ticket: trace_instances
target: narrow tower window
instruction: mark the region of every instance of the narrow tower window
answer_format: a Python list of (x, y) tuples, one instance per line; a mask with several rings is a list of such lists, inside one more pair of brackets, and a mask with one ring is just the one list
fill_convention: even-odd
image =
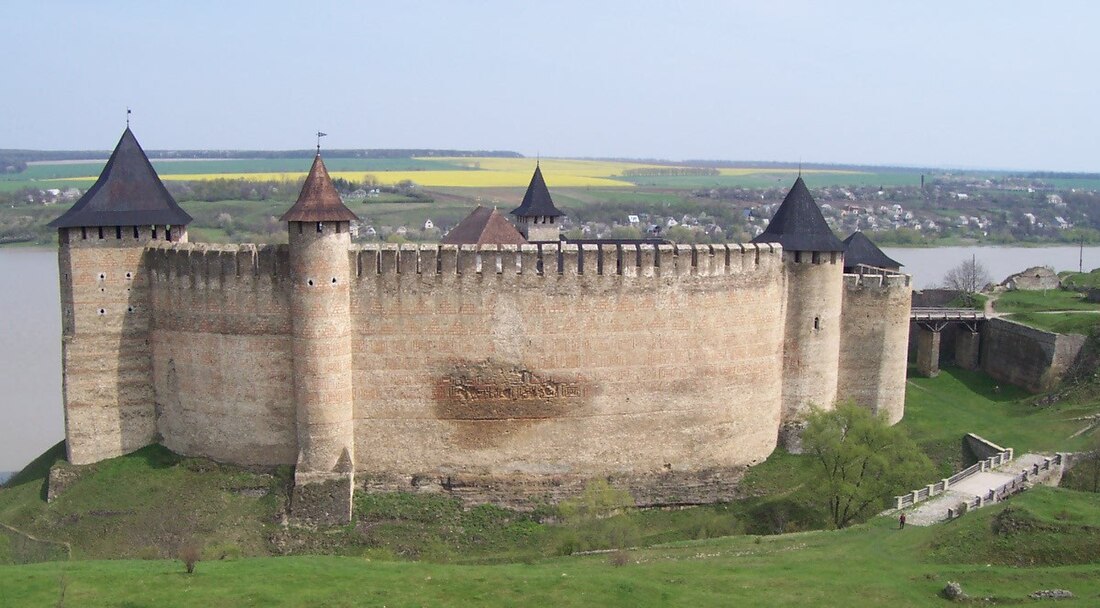
[(323, 233), (323, 222), (317, 222), (316, 227), (317, 232), (319, 233)]
[(814, 318), (813, 327), (815, 331), (821, 330), (820, 329), (820, 317), (816, 317)]
[(116, 226), (116, 236), (116, 240), (121, 240), (122, 236), (122, 227), (120, 226)]
[(151, 234), (151, 238), (154, 240), (158, 239), (157, 232), (157, 228), (154, 224), (151, 229), (152, 230)]
[(102, 226), (101, 226), (99, 227), (98, 228), (98, 238), (100, 239), (104, 239), (104, 231)]
[(133, 228), (133, 237), (136, 239), (140, 238), (139, 237), (139, 230), (138, 226), (135, 225)]

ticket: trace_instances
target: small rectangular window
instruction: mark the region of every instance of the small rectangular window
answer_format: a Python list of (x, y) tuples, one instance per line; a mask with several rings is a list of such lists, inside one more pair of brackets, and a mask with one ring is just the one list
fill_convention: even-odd
[(85, 240), (87, 239), (87, 228), (85, 227), (81, 227), (81, 238)]
[(151, 238), (155, 241), (158, 237), (157, 232), (157, 228), (155, 225), (151, 227)]
[(104, 231), (102, 226), (101, 226), (99, 227), (98, 228), (98, 238), (100, 239), (104, 239)]
[(136, 239), (140, 238), (139, 237), (139, 230), (138, 226), (134, 226), (133, 229), (133, 237)]
[(317, 222), (316, 225), (316, 229), (318, 233), (322, 233), (323, 231), (323, 222)]
[(121, 240), (122, 236), (122, 230), (121, 226), (116, 226), (116, 232), (115, 230), (117, 240)]

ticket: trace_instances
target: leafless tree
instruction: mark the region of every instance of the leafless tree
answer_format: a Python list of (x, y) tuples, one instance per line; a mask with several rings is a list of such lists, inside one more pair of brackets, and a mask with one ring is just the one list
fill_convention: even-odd
[(945, 287), (962, 292), (964, 294), (972, 294), (980, 292), (984, 286), (990, 283), (991, 279), (988, 271), (981, 263), (977, 262), (974, 256), (970, 260), (966, 260), (948, 271), (944, 278)]

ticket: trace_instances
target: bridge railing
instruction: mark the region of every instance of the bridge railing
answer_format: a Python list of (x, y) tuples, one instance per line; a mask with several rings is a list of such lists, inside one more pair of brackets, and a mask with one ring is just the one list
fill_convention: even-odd
[(915, 505), (927, 499), (944, 493), (955, 484), (979, 472), (987, 471), (1007, 463), (1013, 459), (1014, 453), (1013, 448), (1009, 448), (956, 473), (948, 478), (942, 479), (938, 482), (923, 487), (901, 496), (895, 496), (896, 510)]
[(1027, 487), (1033, 478), (1039, 477), (1045, 472), (1062, 465), (1064, 461), (1064, 455), (1059, 453), (1052, 457), (1043, 458), (1043, 462), (1035, 464), (1028, 468), (1024, 469), (1010, 480), (988, 492), (968, 500), (961, 501), (957, 507), (948, 509), (947, 518), (952, 519), (974, 509), (1003, 500)]
[(928, 307), (912, 307), (910, 317), (914, 320), (984, 320), (986, 317), (985, 312), (972, 309), (958, 308)]

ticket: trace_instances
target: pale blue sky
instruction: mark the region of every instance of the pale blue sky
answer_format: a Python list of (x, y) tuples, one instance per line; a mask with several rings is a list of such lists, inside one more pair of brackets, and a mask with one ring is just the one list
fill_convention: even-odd
[(134, 129), (146, 148), (307, 148), (318, 128), (329, 133), (328, 147), (416, 147), (514, 150), (531, 155), (738, 159), (1100, 171), (1100, 80), (1096, 63), (1100, 56), (1100, 3), (1090, 2), (518, 2), (68, 2), (0, 0), (0, 55), (4, 62), (0, 108), (0, 148), (105, 149), (117, 141), (127, 104), (134, 108)]

